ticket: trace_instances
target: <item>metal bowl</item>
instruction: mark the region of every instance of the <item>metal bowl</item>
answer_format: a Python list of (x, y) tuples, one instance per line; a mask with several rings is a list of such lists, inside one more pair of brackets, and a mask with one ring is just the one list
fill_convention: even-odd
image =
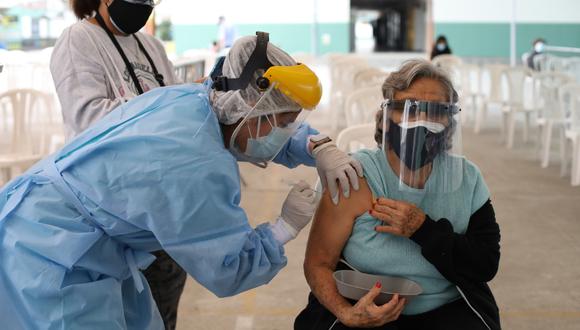
[(368, 274), (350, 270), (340, 270), (333, 273), (339, 293), (343, 296), (350, 299), (358, 300), (364, 296), (378, 282), (382, 283), (381, 292), (374, 301), (378, 305), (386, 304), (391, 298), (396, 293), (410, 301), (416, 296), (422, 293), (422, 289), (420, 285), (413, 281), (403, 278)]

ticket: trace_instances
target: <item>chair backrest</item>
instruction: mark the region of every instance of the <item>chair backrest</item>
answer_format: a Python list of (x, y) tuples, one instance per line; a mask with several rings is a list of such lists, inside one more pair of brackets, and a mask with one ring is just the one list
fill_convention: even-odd
[(567, 65), (567, 59), (562, 57), (550, 55), (551, 56), (547, 56), (546, 61), (546, 69), (548, 70), (542, 70), (545, 71), (560, 72), (564, 71)]
[(461, 65), (463, 64), (463, 60), (459, 57), (451, 54), (443, 54), (435, 57), (432, 61), (433, 64), (440, 67), (457, 66)]
[(461, 87), (460, 94), (465, 95), (481, 94), (481, 69), (478, 65), (472, 64), (463, 64), (459, 66), (461, 77), (460, 76), (461, 84), (460, 82)]
[(330, 62), (331, 84), (331, 97), (341, 97), (345, 90), (347, 90), (352, 87), (354, 74), (353, 71), (368, 67), (368, 64), (361, 58), (349, 56), (343, 56), (335, 59)]
[(352, 92), (347, 94), (344, 108), (346, 117), (346, 126), (348, 127), (359, 124), (373, 122), (377, 111), (379, 110), (381, 101), (383, 100), (381, 85), (377, 85), (370, 87), (365, 87), (357, 89)]
[(537, 54), (537, 55), (533, 57), (533, 65), (536, 70), (541, 71), (549, 71), (549, 67), (548, 63), (550, 60), (549, 58), (550, 56), (546, 54)]
[(48, 149), (52, 132), (47, 130), (54, 128), (54, 123), (53, 106), (51, 98), (47, 93), (31, 89), (15, 89), (0, 94), (0, 119), (5, 122), (0, 126), (0, 137), (7, 139), (8, 143), (7, 150), (10, 153), (17, 153), (31, 155), (43, 155)]
[(377, 144), (374, 138), (375, 131), (376, 125), (373, 123), (367, 123), (348, 127), (341, 131), (338, 136), (336, 141), (338, 149), (348, 152), (354, 152), (361, 149), (368, 148), (374, 148)]
[(569, 118), (570, 122), (570, 126), (574, 129), (580, 129), (580, 84), (576, 83), (568, 83), (561, 86), (558, 90), (558, 94), (561, 117), (565, 118)]
[(504, 64), (487, 64), (483, 66), (481, 73), (481, 83), (480, 87), (483, 94), (486, 95), (486, 99), (490, 102), (502, 102), (502, 83), (501, 85), (503, 71), (509, 67)]
[(371, 86), (382, 85), (387, 77), (388, 77), (389, 73), (381, 70), (377, 68), (367, 68), (356, 73), (354, 79), (354, 84), (355, 88), (360, 88), (366, 86)]
[(562, 107), (559, 100), (561, 100), (559, 90), (562, 86), (572, 82), (573, 79), (569, 76), (560, 72), (541, 72), (535, 74), (534, 77), (537, 87), (536, 98), (540, 111), (540, 116), (548, 118), (557, 118), (561, 119), (566, 118), (566, 113), (561, 111)]
[(433, 66), (434, 65), (441, 68), (449, 74), (456, 88), (457, 89), (461, 89), (461, 76), (460, 67), (463, 63), (462, 59), (454, 55), (450, 54), (442, 54), (444, 55), (439, 55), (432, 59)]
[(354, 78), (356, 74), (368, 68), (368, 64), (366, 62), (362, 62), (356, 59), (348, 59), (338, 62), (335, 67), (334, 76), (332, 82), (333, 86), (336, 86), (337, 90), (343, 92), (348, 91), (353, 89), (354, 83)]
[(507, 95), (504, 95), (504, 102), (511, 106), (524, 106), (524, 95), (525, 87), (526, 83), (532, 81), (533, 73), (529, 68), (522, 66), (518, 66), (516, 67), (512, 67), (502, 70), (502, 76), (505, 82), (507, 82)]
[(568, 65), (565, 72), (576, 79), (576, 82), (580, 83), (580, 58), (576, 57), (569, 59), (568, 64)]

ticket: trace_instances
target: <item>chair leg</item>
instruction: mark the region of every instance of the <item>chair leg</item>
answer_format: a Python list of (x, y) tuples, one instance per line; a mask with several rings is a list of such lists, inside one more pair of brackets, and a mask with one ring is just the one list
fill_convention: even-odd
[(536, 141), (536, 154), (539, 155), (539, 159), (541, 160), (541, 154), (543, 143), (544, 126), (543, 124), (539, 124), (538, 127), (538, 133), (535, 135), (537, 136)]
[(481, 131), (481, 127), (483, 119), (483, 108), (487, 105), (483, 104), (477, 104), (477, 102), (474, 108), (475, 112), (474, 132), (475, 134), (479, 134)]
[(578, 138), (575, 138), (572, 144), (573, 151), (572, 154), (572, 163), (571, 184), (573, 186), (580, 186), (580, 142)]
[(566, 157), (567, 144), (567, 140), (565, 136), (565, 127), (560, 127), (560, 154), (561, 170), (560, 175), (561, 177), (565, 177), (567, 172), (568, 162), (568, 157)]
[(503, 143), (507, 143), (507, 130), (508, 124), (507, 126), (508, 118), (508, 113), (504, 112), (502, 112), (502, 121), (500, 138)]
[(525, 121), (523, 131), (523, 139), (524, 143), (527, 143), (528, 141), (529, 132), (530, 122), (530, 114), (531, 113), (527, 112), (523, 114), (526, 116), (525, 117)]
[(515, 131), (515, 116), (513, 112), (510, 112), (508, 116), (508, 131), (507, 142), (507, 146), (508, 150), (513, 148)]
[(551, 144), (551, 140), (552, 130), (553, 126), (551, 122), (547, 122), (546, 125), (545, 131), (545, 135), (543, 138), (543, 142), (542, 159), (541, 166), (546, 169), (549, 165), (550, 148)]

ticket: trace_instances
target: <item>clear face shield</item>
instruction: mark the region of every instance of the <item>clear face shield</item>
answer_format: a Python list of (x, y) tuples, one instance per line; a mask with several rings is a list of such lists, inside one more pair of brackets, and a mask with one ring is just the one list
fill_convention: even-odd
[(385, 100), (381, 106), (383, 117), (383, 128), (382, 147), (393, 170), (399, 178), (399, 190), (404, 191), (431, 193), (447, 193), (455, 191), (460, 187), (463, 176), (463, 164), (459, 113), (460, 109), (456, 104), (409, 100)]
[(289, 99), (287, 104), (295, 104), (287, 107), (278, 107), (273, 109), (268, 100), (271, 94), (276, 92), (276, 83), (273, 83), (265, 92), (256, 104), (235, 129), (230, 140), (230, 151), (235, 155), (238, 160), (250, 162), (260, 167), (265, 168), (268, 162), (272, 160), (276, 156), (302, 123), (303, 124), (311, 111), (302, 109), (298, 104)]

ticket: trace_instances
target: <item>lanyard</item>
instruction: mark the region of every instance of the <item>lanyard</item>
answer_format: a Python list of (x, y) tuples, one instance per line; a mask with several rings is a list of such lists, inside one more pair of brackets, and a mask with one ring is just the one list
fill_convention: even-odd
[[(100, 26), (103, 28), (118, 51), (123, 60), (136, 87), (139, 95), (144, 93), (143, 89), (139, 82), (135, 72), (127, 57), (125, 53), (111, 31), (107, 27), (101, 15), (97, 12), (95, 17)], [(135, 34), (131, 35), (134, 37), (140, 49), (146, 57), (153, 70), (155, 79), (161, 87), (165, 87), (164, 78), (158, 71), (150, 56), (140, 41)]]

